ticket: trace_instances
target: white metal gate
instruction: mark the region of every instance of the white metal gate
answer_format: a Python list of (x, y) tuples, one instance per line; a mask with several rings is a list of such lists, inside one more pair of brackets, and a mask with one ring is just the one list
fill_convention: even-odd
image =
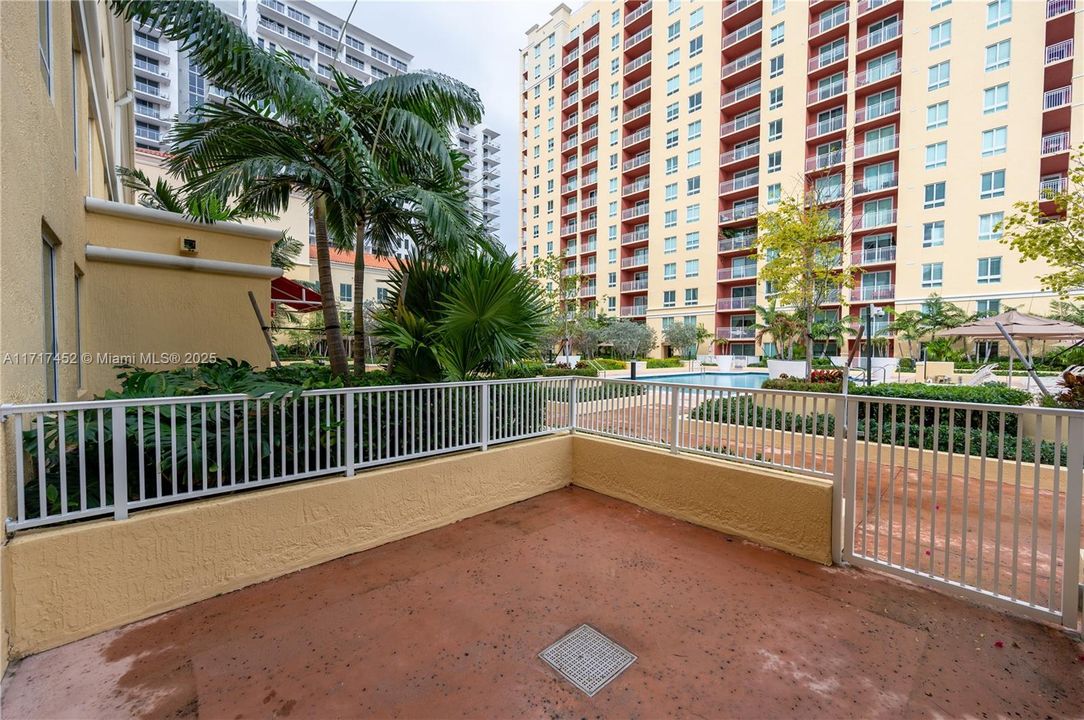
[(998, 406), (850, 396), (845, 427), (837, 428), (835, 456), (845, 460), (835, 466), (836, 505), (834, 546), (839, 560), (896, 574), (910, 580), (1077, 630), (1080, 622), (1081, 487), (1084, 464), (1084, 412), (1042, 408)]

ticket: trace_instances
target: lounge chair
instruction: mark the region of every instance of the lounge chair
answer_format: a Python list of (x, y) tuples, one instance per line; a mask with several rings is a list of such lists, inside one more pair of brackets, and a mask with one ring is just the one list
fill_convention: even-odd
[(967, 386), (977, 386), (995, 379), (994, 371), (998, 365), (994, 364), (989, 364), (981, 367), (974, 372), (963, 384)]

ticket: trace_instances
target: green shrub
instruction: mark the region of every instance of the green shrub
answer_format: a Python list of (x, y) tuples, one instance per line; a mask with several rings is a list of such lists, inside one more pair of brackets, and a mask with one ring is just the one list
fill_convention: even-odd
[(899, 364), (899, 368), (901, 372), (914, 372), (916, 363), (914, 359), (908, 357), (906, 358), (901, 358)]
[(883, 384), (868, 386), (853, 384), (848, 391), (853, 395), (871, 396), (902, 399), (1011, 405), (1021, 406), (1029, 404), (1033, 396), (1027, 391), (1011, 388), (999, 383), (990, 383), (979, 386), (947, 385), (933, 385), (918, 383), (883, 383)]
[(769, 379), (765, 381), (762, 387), (765, 389), (812, 392), (831, 393), (841, 393), (841, 381), (831, 382), (815, 382), (797, 378), (778, 378), (776, 379)]
[(597, 377), (598, 373), (594, 368), (577, 368), (547, 367), (541, 372), (541, 376), (548, 377), (577, 376), (584, 377)]
[(648, 370), (649, 369), (678, 368), (683, 366), (685, 362), (680, 358), (648, 358), (646, 361)]
[(610, 358), (595, 358), (587, 362), (589, 365), (601, 368), (605, 370), (624, 370), (628, 367), (626, 362)]

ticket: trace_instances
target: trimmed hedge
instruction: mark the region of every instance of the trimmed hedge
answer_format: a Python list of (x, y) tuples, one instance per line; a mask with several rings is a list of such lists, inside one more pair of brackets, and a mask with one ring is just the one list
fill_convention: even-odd
[(885, 383), (871, 386), (852, 385), (848, 392), (853, 395), (936, 401), (981, 403), (985, 404), (1026, 405), (1031, 402), (1032, 396), (1029, 392), (1012, 388), (998, 383), (992, 383), (979, 386), (945, 385), (930, 385), (919, 383)]
[(649, 369), (678, 368), (683, 366), (687, 362), (679, 358), (650, 358), (646, 360), (648, 370)]
[(813, 382), (802, 379), (790, 378), (779, 378), (775, 379), (769, 379), (764, 382), (762, 387), (766, 389), (796, 391), (830, 393), (840, 393), (842, 389), (841, 381), (837, 382)]

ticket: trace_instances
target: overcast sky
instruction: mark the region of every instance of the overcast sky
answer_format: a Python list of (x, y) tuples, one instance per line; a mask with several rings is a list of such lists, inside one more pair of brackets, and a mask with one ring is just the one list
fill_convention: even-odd
[[(485, 124), (501, 133), (501, 176), (500, 235), (506, 246), (513, 251), (517, 250), (518, 176), (519, 51), (529, 27), (546, 19), (559, 0), (417, 0), (375, 1), (359, 0), (351, 18), (352, 23), (396, 45), (414, 56), (413, 68), (439, 70), (468, 83), (479, 91), (486, 108)], [(352, 0), (318, 0), (319, 5), (344, 18), (351, 12)]]

